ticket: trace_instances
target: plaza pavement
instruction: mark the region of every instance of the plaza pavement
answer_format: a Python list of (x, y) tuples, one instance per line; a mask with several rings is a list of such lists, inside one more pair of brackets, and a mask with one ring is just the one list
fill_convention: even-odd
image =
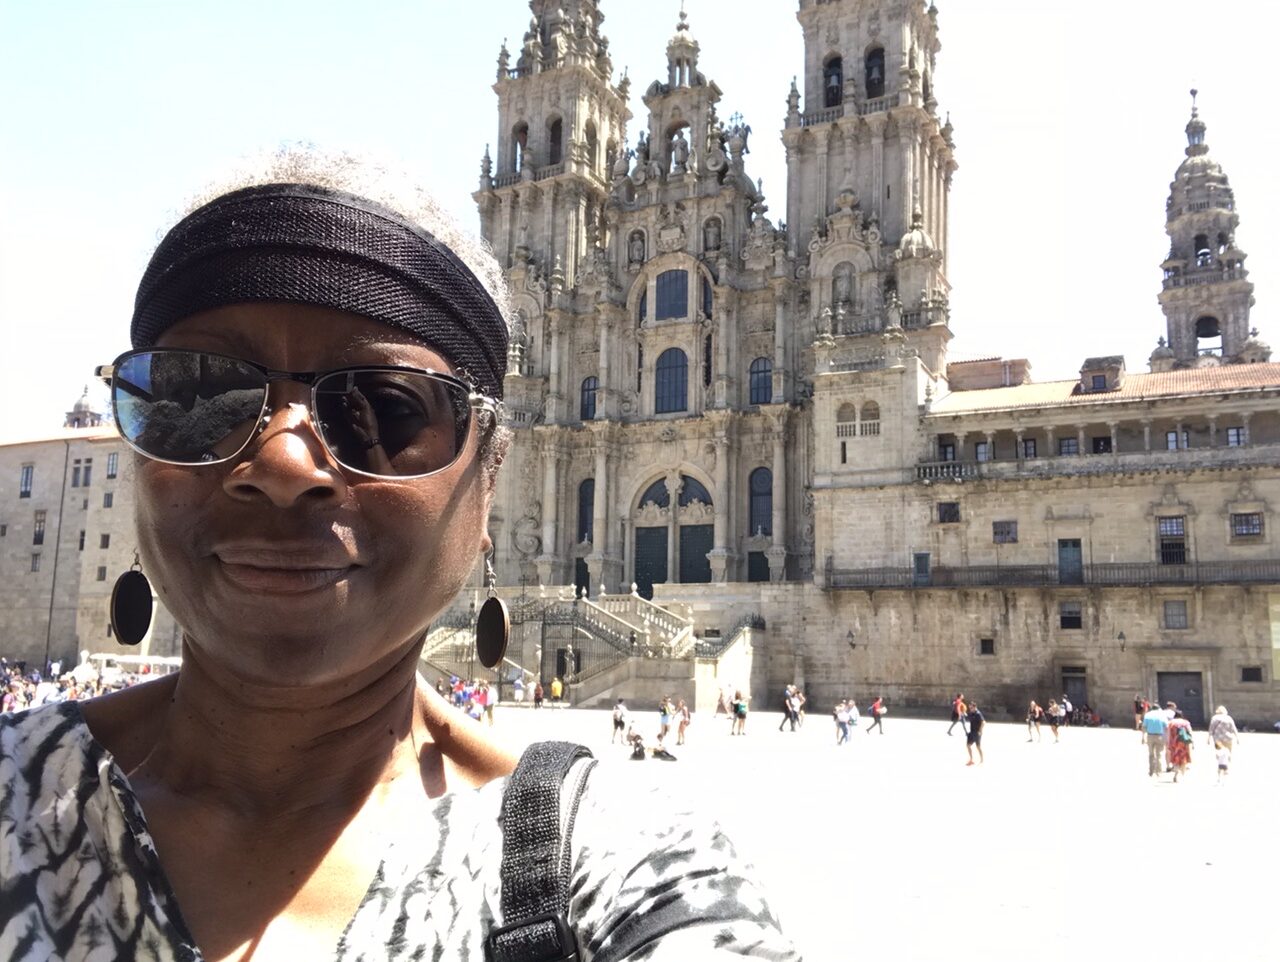
[[(730, 737), (725, 719), (696, 715), (683, 748), (671, 747), (679, 762), (630, 762), (624, 747), (610, 746), (611, 722), (607, 711), (498, 706), (493, 736), (516, 749), (536, 739), (561, 738), (583, 742), (608, 764), (631, 766), (635, 778), (660, 780), (678, 797), (690, 792), (712, 810), (757, 869), (785, 929), (811, 962), (941, 962), (952, 959), (1117, 962), (1159, 957), (1239, 962), (1280, 959), (1273, 907), (1280, 869), (1280, 838), (1275, 817), (1280, 792), (1280, 735), (1244, 734), (1227, 785), (1216, 786), (1216, 767), (1202, 731), (1197, 733), (1193, 765), (1182, 783), (1147, 777), (1145, 747), (1132, 729), (1064, 729), (1058, 745), (1046, 725), (1041, 743), (1028, 745), (1025, 725), (987, 723), (985, 765), (966, 768), (963, 735), (945, 736), (948, 723), (885, 716), (886, 735), (854, 733), (852, 745), (836, 747), (834, 725), (828, 715), (809, 716), (802, 731), (778, 733), (778, 712), (752, 712), (746, 738)], [(649, 738), (657, 732), (657, 712), (636, 712), (641, 731)]]

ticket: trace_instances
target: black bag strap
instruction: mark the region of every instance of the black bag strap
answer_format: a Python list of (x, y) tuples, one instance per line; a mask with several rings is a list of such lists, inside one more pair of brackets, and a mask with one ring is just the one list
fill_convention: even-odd
[[(571, 863), (569, 840), (588, 772), (597, 762), (591, 759), (568, 789), (572, 797), (562, 798), (566, 778), (577, 761), (593, 758), (586, 747), (568, 742), (550, 741), (535, 743), (525, 750), (505, 789), (500, 819), (503, 833), (503, 855), (501, 865), (501, 906), (504, 925), (493, 929), (485, 943), (488, 962), (579, 962), (577, 941), (567, 920)], [(561, 816), (567, 804), (568, 817), (565, 834), (561, 835)]]

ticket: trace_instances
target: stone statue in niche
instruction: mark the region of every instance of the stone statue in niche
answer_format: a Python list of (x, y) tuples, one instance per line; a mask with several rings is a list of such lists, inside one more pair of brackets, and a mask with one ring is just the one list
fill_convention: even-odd
[(719, 218), (710, 218), (704, 226), (704, 249), (709, 252), (719, 251), (721, 242), (721, 230)]
[(683, 129), (677, 129), (672, 142), (672, 149), (673, 173), (682, 174), (688, 171), (689, 145), (684, 135)]
[(846, 304), (850, 301), (853, 286), (852, 269), (849, 264), (841, 264), (836, 269), (833, 279), (833, 302), (839, 305)]
[(643, 264), (645, 257), (645, 241), (643, 233), (639, 231), (635, 231), (631, 235), (629, 243), (629, 262), (632, 264)]

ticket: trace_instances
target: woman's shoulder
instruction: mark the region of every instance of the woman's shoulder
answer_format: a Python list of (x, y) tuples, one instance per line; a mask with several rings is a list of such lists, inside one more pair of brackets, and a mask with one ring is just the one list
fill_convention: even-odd
[(645, 948), (662, 947), (656, 958), (736, 958), (799, 959), (767, 902), (753, 867), (743, 859), (714, 818), (687, 799), (653, 784), (652, 767), (607, 762), (596, 766), (588, 779), (573, 829), (574, 878), (571, 917), (589, 950), (586, 957), (628, 958)]

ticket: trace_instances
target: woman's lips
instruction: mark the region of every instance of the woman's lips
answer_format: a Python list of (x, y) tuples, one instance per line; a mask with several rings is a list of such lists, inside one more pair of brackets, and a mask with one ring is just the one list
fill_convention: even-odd
[(298, 594), (326, 587), (346, 578), (356, 568), (342, 552), (318, 548), (292, 551), (251, 546), (225, 546), (213, 552), (219, 568), (229, 581), (246, 590), (261, 593)]
[(229, 563), (219, 559), (222, 572), (233, 583), (246, 590), (263, 593), (296, 594), (308, 592), (331, 585), (348, 577), (354, 566), (335, 568), (303, 568), (259, 567), (250, 565)]

